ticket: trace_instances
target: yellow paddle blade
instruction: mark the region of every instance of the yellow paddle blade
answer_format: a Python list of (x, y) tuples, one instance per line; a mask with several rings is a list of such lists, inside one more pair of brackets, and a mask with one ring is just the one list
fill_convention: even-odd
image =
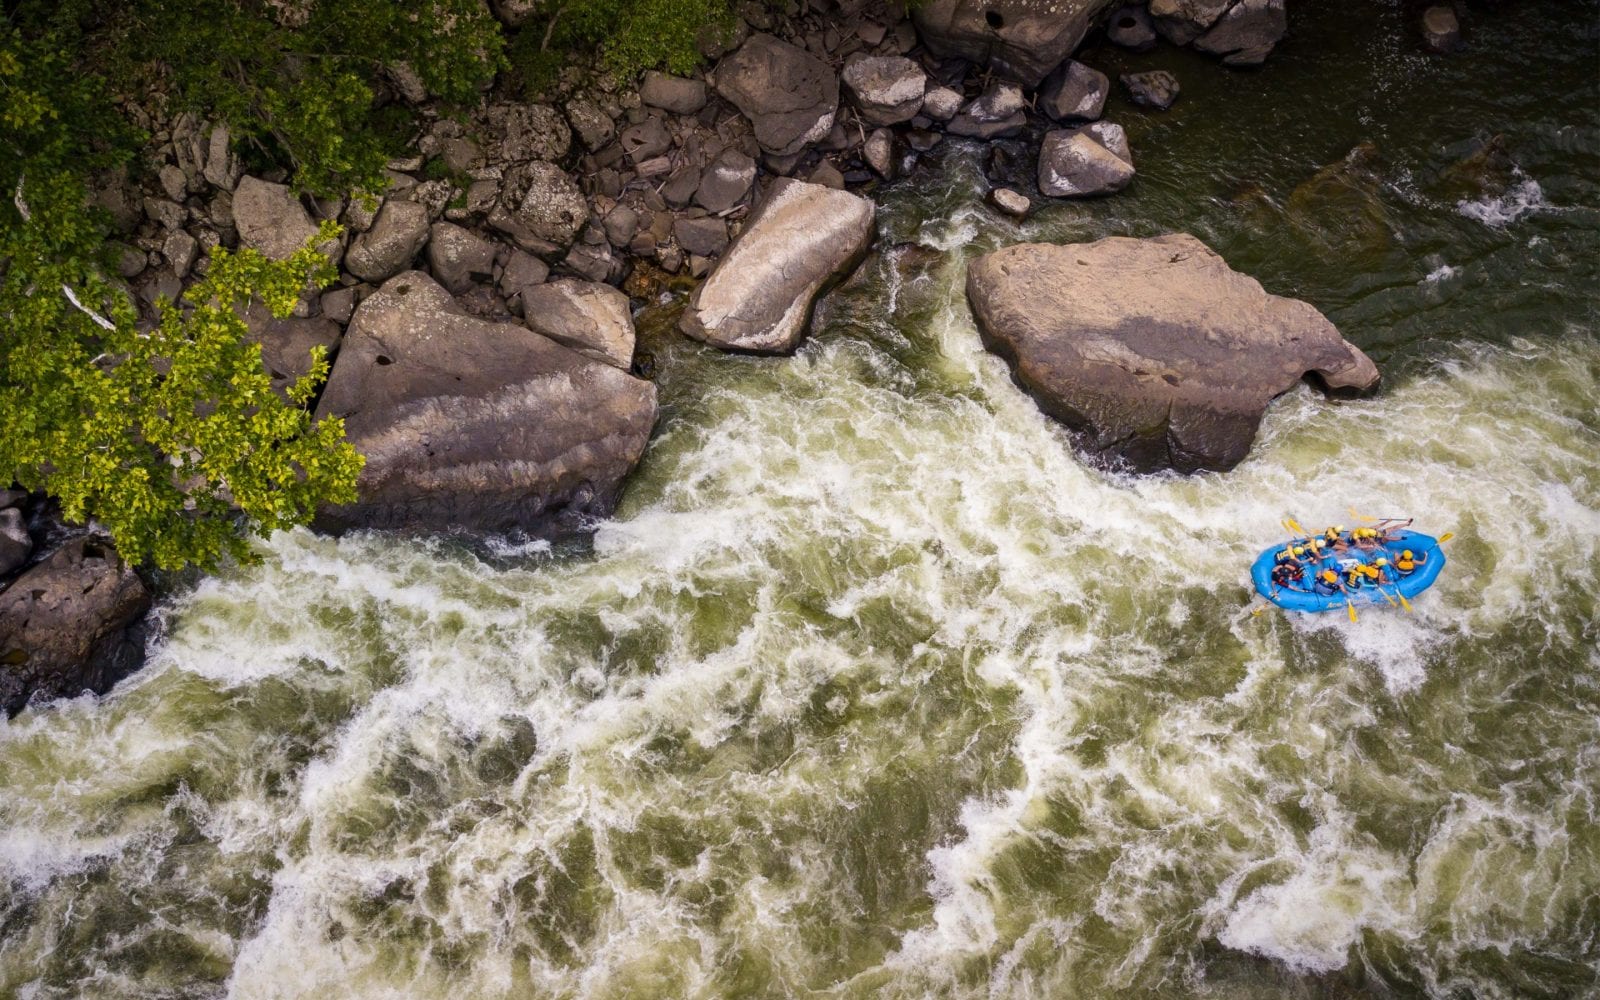
[(1350, 514), (1360, 520), (1370, 522), (1378, 522), (1377, 518), (1372, 517), (1362, 514), (1351, 504), (1348, 509)]
[(1358, 621), (1358, 617), (1352, 602), (1351, 603), (1347, 597), (1347, 607), (1349, 619), (1352, 623), (1356, 623)]
[(1396, 593), (1400, 600), (1403, 607), (1408, 614), (1413, 612), (1413, 609), (1404, 594), (1397, 591)]
[(1282, 519), (1280, 522), (1287, 532), (1294, 533), (1296, 529), (1292, 526), (1292, 522), (1288, 519)]
[(1436, 540), (1440, 543), (1445, 542), (1454, 537), (1453, 532), (1446, 532)]
[(1298, 522), (1292, 519), (1287, 519), (1286, 523), (1292, 532), (1298, 535), (1306, 535), (1308, 534)]
[(1251, 614), (1253, 618), (1260, 615), (1266, 611), (1267, 607), (1263, 606), (1252, 611)]
[(1388, 593), (1381, 590), (1381, 587), (1379, 592), (1380, 592), (1390, 606), (1399, 606), (1393, 597)]

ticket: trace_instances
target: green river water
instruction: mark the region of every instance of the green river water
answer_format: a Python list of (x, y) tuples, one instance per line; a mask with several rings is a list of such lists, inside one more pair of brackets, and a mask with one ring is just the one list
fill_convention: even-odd
[[(662, 333), (673, 305), (640, 316), (661, 370), (662, 421), (619, 513), (583, 545), (280, 535), (258, 566), (226, 572), (164, 601), (150, 664), (107, 697), (63, 702), (0, 723), (0, 995), (9, 997), (1068, 998), (1131, 997), (1580, 997), (1600, 992), (1600, 61), (1600, 11), (1593, 3), (1473, 8), (1471, 50), (1449, 60), (1418, 55), (1398, 6), (1290, 3), (1294, 36), (1260, 73), (1236, 73), (1184, 53), (1096, 54), (1104, 67), (1173, 67), (1185, 93), (1169, 115), (1109, 108), (1128, 128), (1141, 174), (1121, 197), (1045, 207), (1020, 228), (982, 205), (981, 151), (954, 145), (881, 198), (879, 252), (819, 310), (815, 335), (793, 359), (727, 357)], [(961, 291), (967, 259), (1017, 240), (1192, 231), (1272, 291), (1311, 300), (1381, 364), (1386, 384), (1375, 399), (1331, 405), (1303, 387), (1274, 404), (1248, 461), (1226, 475), (1126, 477), (1089, 468), (979, 343)], [(1350, 521), (1348, 506), (1455, 533), (1444, 578), (1406, 614), (1250, 617), (1247, 564), (1290, 515), (1310, 525)], [(1445, 168), (1500, 132), (1518, 169), (1493, 191), (1459, 190)], [(1379, 147), (1373, 183), (1307, 180), (1363, 140)]]

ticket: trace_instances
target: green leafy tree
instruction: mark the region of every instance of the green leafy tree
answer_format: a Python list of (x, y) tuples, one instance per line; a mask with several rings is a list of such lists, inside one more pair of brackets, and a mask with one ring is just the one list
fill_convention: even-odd
[[(178, 304), (161, 303), (158, 323), (142, 328), (127, 292), (106, 278), (104, 227), (85, 207), (84, 169), (113, 164), (127, 151), (110, 140), (116, 129), (94, 80), (62, 70), (73, 63), (59, 48), (26, 43), (13, 32), (0, 38), (0, 182), (10, 195), (0, 212), (0, 478), (57, 496), (68, 521), (100, 520), (129, 560), (173, 569), (193, 562), (208, 567), (226, 556), (248, 557), (248, 536), (309, 520), (320, 503), (350, 501), (361, 464), (337, 420), (313, 421), (305, 405), (327, 373), (326, 357), (314, 356), (311, 373), (277, 396), (239, 311), (257, 299), (278, 315), (287, 314), (307, 284), (331, 279), (327, 258), (309, 247), (279, 263), (252, 252), (214, 251), (207, 273)], [(106, 129), (85, 140), (84, 123), (102, 123)], [(331, 226), (318, 233), (314, 245), (337, 235)]]

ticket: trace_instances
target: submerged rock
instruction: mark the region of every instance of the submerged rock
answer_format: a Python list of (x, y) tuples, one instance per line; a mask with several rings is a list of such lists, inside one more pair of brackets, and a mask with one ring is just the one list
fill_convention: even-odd
[(1177, 99), (1180, 92), (1180, 85), (1175, 75), (1163, 69), (1145, 72), (1124, 74), (1119, 78), (1135, 104), (1160, 110), (1168, 110)]
[(72, 697), (87, 689), (101, 694), (143, 662), (143, 642), (132, 628), (150, 607), (151, 594), (133, 569), (122, 562), (107, 540), (91, 536), (78, 536), (21, 575), (0, 594), (0, 706), (8, 716), (17, 714), (32, 698)]
[(317, 417), (343, 416), (348, 440), (366, 457), (355, 504), (326, 508), (319, 514), (319, 526), (335, 530), (364, 527), (507, 531), (515, 528), (549, 536), (581, 529), (586, 518), (607, 515), (614, 507), (625, 479), (643, 453), (656, 417), (655, 388), (607, 362), (594, 360), (518, 324), (489, 322), (464, 314), (445, 289), (423, 273), (412, 271), (394, 277), (357, 308), (317, 410)]
[(1421, 19), (1421, 27), (1424, 43), (1429, 51), (1440, 54), (1445, 54), (1456, 51), (1460, 48), (1462, 43), (1460, 23), (1453, 7), (1445, 4), (1437, 4), (1427, 8), (1423, 13)]
[(1237, 273), (1193, 235), (1176, 234), (1145, 240), (1116, 237), (1075, 245), (1018, 244), (981, 257), (969, 267), (967, 294), (985, 345), (1010, 363), (1014, 379), (1047, 413), (1076, 430), (1091, 453), (1147, 472), (1170, 467), (1183, 472), (1230, 469), (1245, 458), (1267, 404), (1311, 373), (1327, 393), (1356, 394), (1374, 390), (1380, 378), (1375, 365), (1310, 304), (1267, 294), (1253, 278)]
[(708, 279), (694, 292), (679, 324), (688, 336), (725, 349), (765, 353), (786, 353), (796, 349), (806, 331), (813, 303), (826, 285), (850, 271), (866, 252), (874, 235), (874, 204), (865, 198), (829, 187), (786, 178), (778, 179)]
[(722, 60), (713, 72), (713, 86), (720, 95), (740, 109), (753, 125), (756, 138), (764, 150), (779, 156), (791, 155), (828, 134), (834, 124), (838, 102), (838, 80), (830, 66), (804, 50), (766, 33), (753, 34), (736, 52)]
[(943, 59), (958, 58), (988, 66), (1003, 76), (1031, 89), (1075, 50), (1097, 15), (1111, 4), (1110, 0), (930, 0), (912, 8), (912, 20), (928, 51)]

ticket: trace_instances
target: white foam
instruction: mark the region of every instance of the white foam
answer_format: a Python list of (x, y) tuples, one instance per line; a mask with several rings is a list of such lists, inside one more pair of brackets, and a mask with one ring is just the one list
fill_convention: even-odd
[(1493, 196), (1486, 195), (1474, 200), (1463, 200), (1457, 203), (1457, 209), (1460, 214), (1492, 228), (1503, 228), (1531, 214), (1544, 211), (1548, 209), (1542, 188), (1537, 181), (1516, 171), (1516, 181), (1503, 193)]

